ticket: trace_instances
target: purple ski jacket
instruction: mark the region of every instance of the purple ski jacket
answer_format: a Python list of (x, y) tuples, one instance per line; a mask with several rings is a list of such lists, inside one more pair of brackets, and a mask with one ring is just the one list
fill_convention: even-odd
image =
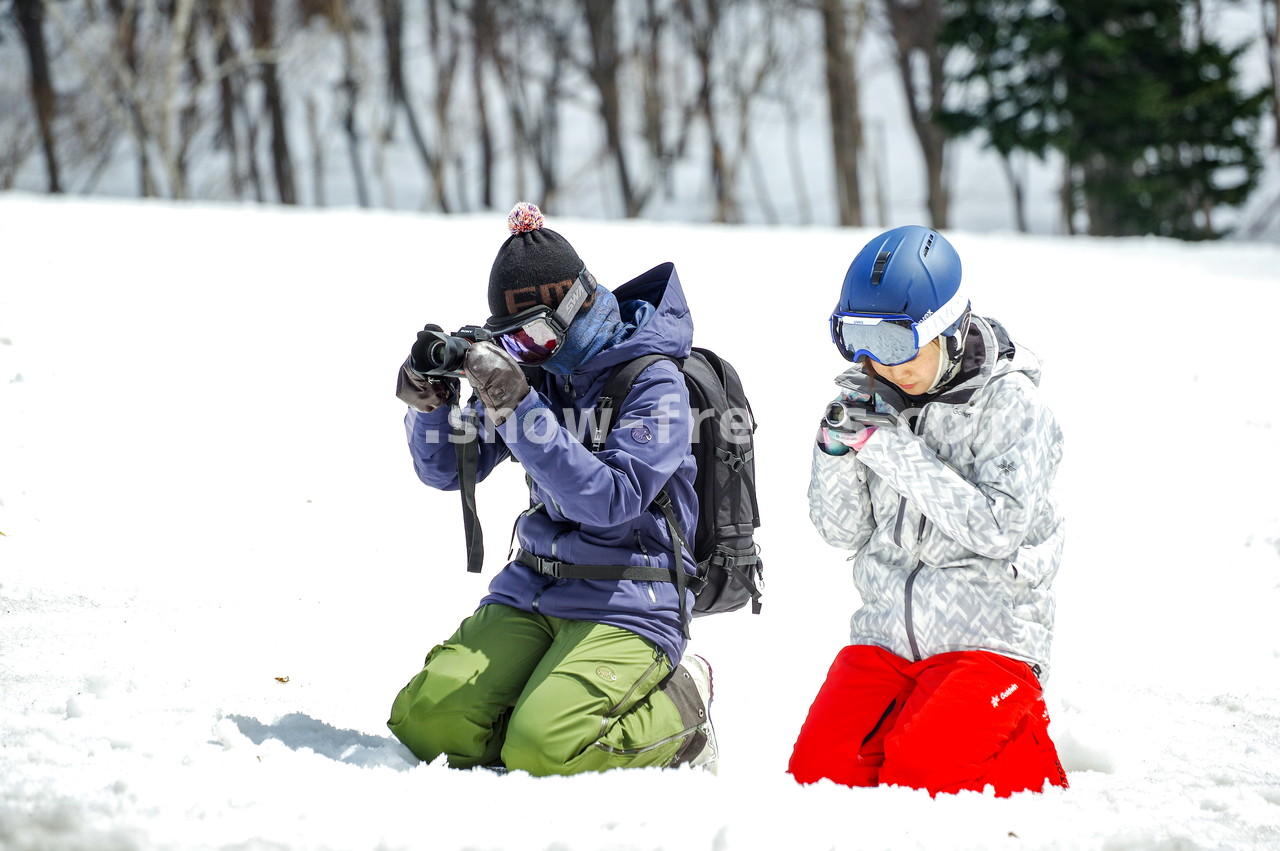
[[(594, 455), (584, 444), (597, 400), (612, 369), (620, 364), (650, 353), (685, 358), (691, 353), (693, 323), (674, 265), (665, 262), (613, 291), (627, 320), (638, 302), (647, 302), (638, 313), (648, 317), (624, 340), (599, 352), (568, 376), (545, 373), (495, 434), (477, 399), (471, 402), (482, 414), (478, 479), (483, 480), (501, 461), (513, 455), (531, 479), (530, 509), (518, 517), (515, 533), (521, 548), (539, 556), (574, 564), (670, 567), (675, 557), (664, 515), (651, 504), (665, 484), (686, 540), (691, 540), (697, 523), (696, 467), (690, 446), (694, 425), (683, 375), (671, 360), (655, 361), (640, 374), (625, 400), (616, 400), (604, 450)], [(494, 577), (480, 605), (499, 603), (556, 617), (615, 625), (652, 641), (677, 665), (686, 649), (676, 589), (673, 583), (624, 580), (554, 579), (513, 561)], [(407, 439), (417, 474), (426, 485), (450, 491), (459, 488), (455, 447), (449, 440), (448, 408), (443, 407), (426, 414), (410, 409), (406, 418)], [(691, 552), (684, 548), (684, 568), (691, 576), (697, 570)], [(689, 612), (693, 605), (693, 593), (686, 590)]]

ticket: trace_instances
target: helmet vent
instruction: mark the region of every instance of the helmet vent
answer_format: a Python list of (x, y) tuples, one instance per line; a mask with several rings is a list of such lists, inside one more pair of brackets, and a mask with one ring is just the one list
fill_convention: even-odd
[(891, 256), (891, 251), (884, 250), (879, 252), (874, 263), (870, 280), (870, 285), (879, 285), (882, 281), (887, 264)]
[(934, 241), (935, 235), (934, 233), (930, 233), (927, 237), (924, 243), (921, 254), (922, 257), (927, 257), (931, 250)]

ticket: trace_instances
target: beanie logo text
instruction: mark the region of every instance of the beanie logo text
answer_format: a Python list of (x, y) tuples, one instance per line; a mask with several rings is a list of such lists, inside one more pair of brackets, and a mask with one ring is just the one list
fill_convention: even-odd
[(506, 302), (507, 314), (515, 314), (526, 309), (543, 305), (555, 308), (575, 281), (570, 279), (562, 281), (533, 286), (527, 286), (504, 290), (504, 294)]

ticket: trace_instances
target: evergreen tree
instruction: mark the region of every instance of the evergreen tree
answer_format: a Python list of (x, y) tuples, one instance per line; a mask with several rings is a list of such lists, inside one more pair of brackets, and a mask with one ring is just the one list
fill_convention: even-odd
[(1207, 41), (1188, 45), (1184, 36), (1185, 0), (1081, 0), (1016, 3), (997, 0), (957, 0), (945, 38), (967, 47), (975, 58), (956, 80), (968, 98), (940, 120), (955, 133), (983, 130), (1003, 156), (1016, 149), (1042, 156), (1048, 148), (1061, 152), (1067, 164), (1064, 193), (1070, 200), (1067, 216), (1083, 211), (1091, 234), (1102, 235), (1154, 234), (1189, 239), (1221, 236), (1211, 220), (1214, 209), (1241, 204), (1256, 184), (1261, 166), (1256, 140), (1267, 92), (1240, 93), (1236, 65), (1241, 52)]
[(952, 65), (950, 71), (960, 103), (934, 117), (949, 135), (959, 136), (978, 131), (985, 132), (987, 146), (998, 152), (1013, 190), (1018, 230), (1027, 231), (1021, 184), (1011, 161), (1018, 151), (1043, 159), (1051, 145), (1051, 131), (1056, 121), (1050, 46), (1043, 41), (1057, 24), (1024, 0), (952, 0), (939, 40), (956, 49), (950, 53), (960, 60)]

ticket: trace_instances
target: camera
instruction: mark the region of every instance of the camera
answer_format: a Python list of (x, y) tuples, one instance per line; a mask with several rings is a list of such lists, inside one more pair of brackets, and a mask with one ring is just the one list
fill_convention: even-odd
[(493, 335), (482, 326), (468, 325), (451, 334), (429, 328), (419, 332), (418, 339), (412, 350), (412, 368), (420, 374), (434, 376), (461, 377), (463, 362), (467, 352), (474, 343), (491, 340)]
[(896, 422), (893, 416), (875, 411), (870, 401), (858, 402), (847, 399), (837, 399), (829, 405), (823, 419), (829, 428), (851, 431), (858, 431), (868, 426), (893, 426)]

